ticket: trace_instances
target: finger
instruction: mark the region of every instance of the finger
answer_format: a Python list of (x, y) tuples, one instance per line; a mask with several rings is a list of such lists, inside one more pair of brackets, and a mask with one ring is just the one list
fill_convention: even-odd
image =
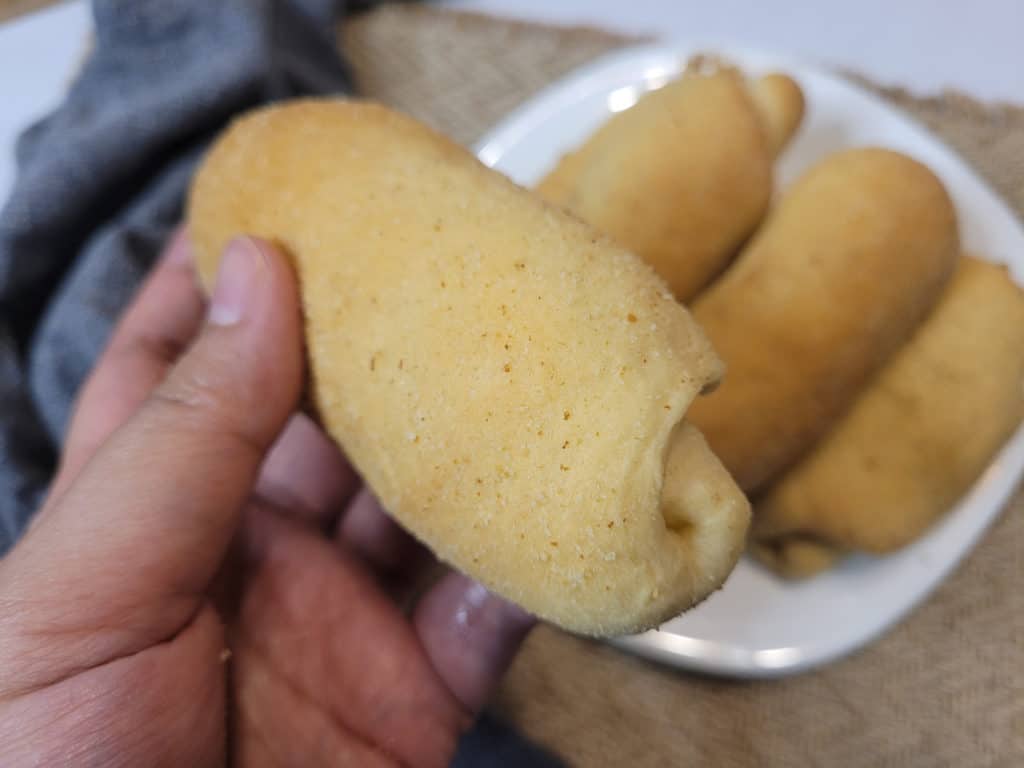
[(363, 487), (356, 495), (345, 514), (339, 521), (337, 535), (339, 541), (343, 543), (366, 563), (370, 570), (392, 588), (397, 589), (414, 579), (418, 572), (430, 559), (428, 551), (384, 510), (368, 487)]
[(111, 628), (83, 634), (81, 654), (91, 659), (112, 657), (166, 638), (190, 620), (232, 537), (243, 501), (249, 496), (263, 458), (298, 403), (302, 374), (301, 328), (294, 278), (284, 258), (266, 243), (239, 238), (226, 249), (205, 326), (198, 339), (140, 409), (95, 455), (51, 512), (1, 564), (16, 575), (13, 599), (37, 600), (35, 619), (61, 628), (84, 621), (94, 628)]
[(65, 442), (60, 469), (51, 487), (50, 498), (58, 498), (101, 444), (139, 408), (194, 336), (201, 325), (204, 303), (195, 278), (190, 244), (183, 231), (179, 230), (170, 239), (164, 253), (123, 316), (80, 394)]
[(256, 489), (258, 495), (279, 509), (286, 510), (294, 517), (328, 531), (360, 485), (359, 477), (338, 448), (304, 413), (294, 415), (272, 448), (262, 467)]
[(422, 645), (438, 673), (458, 700), (473, 713), (480, 710), (500, 680), (535, 620), (519, 608), (491, 593), (478, 583), (461, 574), (451, 573), (434, 586), (421, 600), (414, 613), (414, 624)]

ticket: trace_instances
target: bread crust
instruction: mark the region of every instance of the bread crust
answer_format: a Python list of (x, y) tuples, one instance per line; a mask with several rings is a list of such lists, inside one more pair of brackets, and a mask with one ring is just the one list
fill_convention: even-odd
[(690, 70), (663, 87), (641, 97), (637, 104), (612, 116), (577, 149), (565, 155), (536, 188), (545, 199), (573, 211), (651, 264), (681, 302), (690, 300), (726, 267), (766, 212), (771, 197), (774, 150), (785, 144), (802, 117), (802, 98), (794, 81), (778, 74), (754, 93), (739, 72), (729, 67), (713, 65), (710, 72)]
[(272, 239), (292, 257), (301, 288), (312, 398), (320, 419), (391, 514), (442, 558), (538, 616), (579, 632), (600, 635), (646, 630), (687, 608), (721, 585), (742, 549), (749, 513), (746, 500), (695, 431), (682, 420), (693, 397), (719, 380), (721, 365), (706, 337), (647, 265), (577, 219), (543, 202), (483, 165), (461, 147), (405, 116), (366, 102), (307, 99), (259, 110), (237, 120), (208, 154), (191, 188), (188, 219), (203, 280), (209, 285), (227, 239), (241, 232)]
[(959, 249), (955, 210), (941, 182), (925, 166), (902, 154), (885, 149), (867, 148), (834, 153), (809, 170), (784, 196), (734, 265), (693, 303), (693, 313), (728, 366), (729, 374), (717, 391), (695, 403), (688, 416), (706, 436), (711, 446), (747, 493), (756, 491), (802, 456), (835, 423), (872, 376), (908, 338), (940, 296), (956, 265)]
[(1024, 295), (1003, 266), (965, 256), (943, 297), (916, 333), (860, 395), (850, 410), (812, 451), (770, 488), (757, 505), (753, 535), (764, 541), (809, 534), (836, 548), (882, 554), (901, 548), (922, 534), (966, 492), (1024, 418)]

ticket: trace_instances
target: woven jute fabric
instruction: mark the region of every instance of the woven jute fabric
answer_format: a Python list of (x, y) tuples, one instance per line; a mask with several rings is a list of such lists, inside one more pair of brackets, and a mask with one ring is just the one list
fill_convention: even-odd
[(5, 21), (30, 12), (41, 9), (52, 4), (55, 0), (0, 0), (0, 21)]
[[(496, 711), (574, 765), (589, 766), (950, 766), (1024, 766), (1024, 494), (1019, 493), (975, 551), (923, 606), (887, 635), (855, 655), (820, 670), (784, 680), (747, 683), (722, 681), (678, 672), (627, 656), (609, 647), (544, 627), (533, 633), (494, 701)], [(587, 61), (636, 40), (596, 30), (548, 27), (424, 7), (393, 6), (356, 18), (340, 34), (363, 92), (423, 119), (461, 142), (471, 143), (510, 110), (544, 86)], [(854, 79), (918, 120), (960, 152), (1019, 213), (1024, 213), (1024, 107), (984, 105), (955, 92), (924, 99)]]

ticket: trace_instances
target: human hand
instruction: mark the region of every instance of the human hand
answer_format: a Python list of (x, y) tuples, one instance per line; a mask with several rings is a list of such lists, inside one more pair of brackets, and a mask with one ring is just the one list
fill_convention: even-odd
[(208, 309), (196, 286), (188, 243), (178, 235), (131, 306), (80, 396), (51, 493), (26, 536), (0, 563), (0, 765), (204, 766), (211, 765), (447, 765), (460, 732), (471, 723), (531, 625), (530, 618), (461, 575), (448, 573), (404, 614), (387, 593), (411, 580), (426, 558), (420, 546), (381, 511), (332, 442), (297, 409), (303, 378), (301, 323), (293, 275), (283, 257), (265, 242), (242, 238), (230, 244)]

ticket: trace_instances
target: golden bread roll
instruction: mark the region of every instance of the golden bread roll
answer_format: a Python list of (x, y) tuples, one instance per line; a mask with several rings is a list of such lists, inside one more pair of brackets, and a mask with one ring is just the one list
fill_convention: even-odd
[[(691, 70), (667, 85), (643, 96), (636, 105), (609, 118), (579, 149), (564, 156), (536, 189), (545, 199), (569, 209), (646, 260), (665, 279), (679, 300), (689, 300), (723, 269), (764, 215), (772, 193), (773, 146), (783, 144), (799, 122), (803, 106), (798, 86), (785, 76), (772, 76), (755, 98), (738, 72), (720, 66), (709, 74)], [(773, 114), (761, 115), (759, 106)]]
[(696, 431), (682, 420), (692, 398), (718, 380), (722, 366), (702, 332), (649, 267), (593, 229), (486, 168), (467, 151), (404, 115), (364, 102), (307, 100), (259, 110), (235, 122), (207, 156), (191, 188), (188, 222), (204, 282), (212, 281), (221, 249), (236, 232), (274, 239), (291, 255), (301, 287), (313, 403), (321, 421), (389, 511), (442, 558), (537, 615), (575, 631), (598, 635), (637, 631), (656, 625), (705, 597), (726, 579), (743, 546), (749, 514), (748, 503)]
[(706, 435), (709, 444), (745, 490), (754, 492), (808, 449), (850, 404), (871, 375), (905, 341), (936, 300), (954, 268), (959, 250), (955, 211), (941, 183), (927, 168), (906, 156), (884, 149), (858, 149), (833, 154), (808, 171), (784, 196), (734, 265), (694, 303), (692, 311), (728, 367), (729, 375), (714, 393), (694, 404), (687, 417)]
[(752, 81), (749, 86), (768, 138), (770, 151), (773, 157), (777, 157), (785, 148), (797, 130), (804, 114), (805, 106), (803, 93), (798, 84), (789, 76), (779, 73), (772, 73)]
[(779, 575), (789, 579), (805, 579), (816, 575), (830, 568), (844, 555), (843, 551), (814, 539), (796, 535), (770, 539), (752, 539), (748, 548), (753, 557)]
[(809, 536), (840, 549), (885, 553), (900, 548), (921, 534), (971, 487), (993, 456), (1024, 419), (1024, 291), (1009, 278), (1006, 268), (966, 256), (937, 306), (907, 344), (894, 356), (824, 439), (774, 485), (756, 505), (753, 536), (766, 542)]

